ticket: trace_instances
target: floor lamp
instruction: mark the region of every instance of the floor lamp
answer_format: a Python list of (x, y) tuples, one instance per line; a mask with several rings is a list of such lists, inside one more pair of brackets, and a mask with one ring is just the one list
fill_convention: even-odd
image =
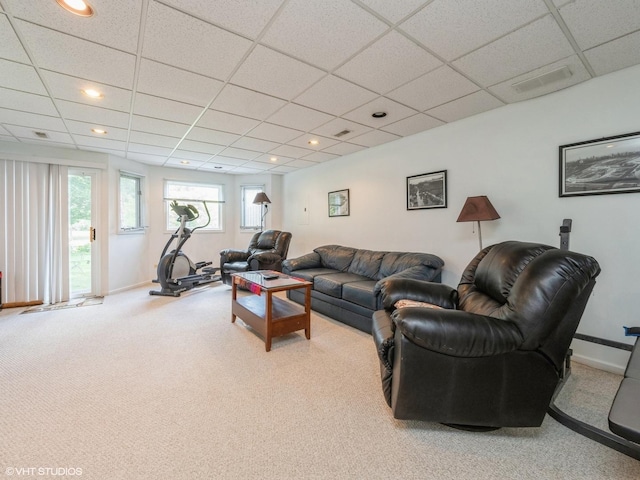
[(260, 230), (262, 233), (263, 229), (264, 220), (268, 210), (268, 206), (271, 202), (265, 192), (259, 192), (253, 200), (253, 204), (263, 205), (263, 210), (261, 213), (261, 217)]
[(482, 244), (481, 227), (480, 222), (485, 221), (499, 219), (500, 216), (492, 205), (487, 196), (476, 196), (467, 198), (456, 222), (463, 222), (476, 221), (478, 225), (478, 233), (480, 250), (482, 250)]

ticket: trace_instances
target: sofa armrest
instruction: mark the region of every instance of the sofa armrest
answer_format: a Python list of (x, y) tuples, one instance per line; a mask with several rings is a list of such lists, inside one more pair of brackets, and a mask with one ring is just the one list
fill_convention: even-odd
[(274, 250), (272, 251), (268, 251), (258, 252), (250, 256), (247, 260), (251, 267), (251, 270), (278, 269), (281, 268), (282, 257)]
[(225, 263), (229, 263), (239, 261), (245, 261), (249, 258), (250, 252), (247, 250), (225, 249), (220, 252), (221, 260), (221, 267)]
[(457, 304), (458, 296), (457, 290), (448, 286), (443, 284), (430, 282), (408, 278), (394, 278), (389, 277), (378, 282), (376, 286), (380, 285), (380, 297), (383, 309), (392, 309), (397, 301), (405, 299), (429, 303), (448, 309), (455, 309)]
[(322, 266), (320, 256), (317, 252), (312, 252), (293, 259), (288, 259), (283, 262), (283, 271), (288, 274), (296, 270), (312, 268), (318, 268)]
[(459, 357), (480, 357), (497, 355), (507, 353), (518, 349), (522, 344), (524, 340), (522, 335), (515, 323), (497, 318), (474, 314), (458, 310), (445, 310), (415, 307), (394, 310), (392, 317), (397, 327), (407, 339), (418, 346), (433, 351), (447, 355)]
[(373, 293), (377, 295), (380, 293), (383, 283), (389, 280), (402, 279), (409, 279), (420, 280), (429, 282), (430, 281), (439, 280), (440, 271), (442, 270), (423, 265), (416, 265), (388, 276), (381, 279), (377, 282)]

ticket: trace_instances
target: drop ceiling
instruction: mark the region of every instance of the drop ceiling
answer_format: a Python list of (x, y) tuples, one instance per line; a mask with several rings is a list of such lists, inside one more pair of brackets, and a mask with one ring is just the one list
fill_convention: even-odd
[[(54, 0), (0, 0), (0, 140), (107, 153), (149, 164), (237, 174), (268, 173), (285, 174), (515, 102), (554, 92), (602, 75), (640, 63), (640, 0), (146, 0), (90, 0), (96, 15), (85, 19), (63, 10)], [(80, 93), (88, 88), (100, 91), (104, 97), (95, 100)], [(375, 112), (386, 112), (383, 118), (371, 117)], [(544, 73), (556, 81), (544, 83)], [(95, 134), (92, 129), (104, 129), (107, 134)]]

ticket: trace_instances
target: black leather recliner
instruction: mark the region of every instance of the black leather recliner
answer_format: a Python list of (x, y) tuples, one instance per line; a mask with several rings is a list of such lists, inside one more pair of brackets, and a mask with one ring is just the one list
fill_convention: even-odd
[(267, 230), (253, 235), (248, 248), (243, 250), (233, 249), (225, 249), (220, 252), (220, 270), (223, 282), (228, 285), (232, 285), (231, 274), (239, 272), (261, 270), (271, 270), (282, 271), (282, 261), (287, 258), (289, 246), (292, 236), (291, 232), (285, 232), (277, 230)]
[[(442, 284), (411, 280), (387, 281), (382, 290), (383, 310), (375, 311), (373, 318), (373, 337), (380, 358), (383, 392), (395, 418), (432, 421), (469, 428), (540, 426), (562, 374), (566, 355), (600, 270), (598, 263), (591, 257), (540, 244), (509, 241), (484, 248), (466, 268), (457, 290)], [(443, 309), (420, 307), (394, 308), (401, 298), (438, 305)]]

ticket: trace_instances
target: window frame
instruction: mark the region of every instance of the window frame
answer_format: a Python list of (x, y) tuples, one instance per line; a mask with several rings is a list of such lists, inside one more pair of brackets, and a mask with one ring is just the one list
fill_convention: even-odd
[[(192, 187), (197, 187), (216, 188), (218, 191), (218, 196), (219, 200), (215, 200), (207, 198), (203, 199), (197, 197), (199, 196), (190, 194), (190, 198), (185, 198), (182, 200), (190, 200), (194, 202), (201, 202), (205, 200), (211, 216), (211, 221), (213, 224), (216, 213), (218, 217), (218, 226), (214, 226), (210, 223), (207, 227), (198, 228), (198, 232), (205, 233), (225, 233), (225, 222), (223, 204), (224, 206), (225, 185), (220, 183), (199, 182), (186, 180), (177, 180), (165, 178), (163, 187), (164, 197), (164, 228), (166, 233), (172, 233), (177, 229), (178, 224), (173, 222), (170, 227), (169, 222), (170, 214), (169, 203), (174, 199), (180, 200), (180, 198), (170, 194), (169, 189), (171, 185)], [(201, 215), (206, 215), (206, 212), (201, 212)], [(217, 212), (213, 210), (217, 208)]]
[[(124, 170), (119, 170), (118, 181), (118, 234), (137, 234), (145, 232), (144, 218), (145, 206), (144, 198), (145, 176), (140, 174)], [(137, 192), (135, 200), (135, 213), (137, 225), (133, 226), (127, 226), (123, 225), (123, 210), (122, 197), (123, 193), (122, 184), (122, 179), (131, 179), (137, 181)]]
[[(245, 225), (246, 206), (245, 201), (246, 197), (244, 191), (252, 189), (257, 193), (261, 192), (265, 192), (265, 184), (247, 184), (240, 186), (240, 207), (241, 211), (239, 228), (243, 231), (256, 231), (260, 230), (261, 226), (260, 222), (256, 225)], [(258, 219), (260, 220), (262, 213), (262, 205), (256, 205), (251, 203), (249, 208), (255, 207), (258, 211)]]

